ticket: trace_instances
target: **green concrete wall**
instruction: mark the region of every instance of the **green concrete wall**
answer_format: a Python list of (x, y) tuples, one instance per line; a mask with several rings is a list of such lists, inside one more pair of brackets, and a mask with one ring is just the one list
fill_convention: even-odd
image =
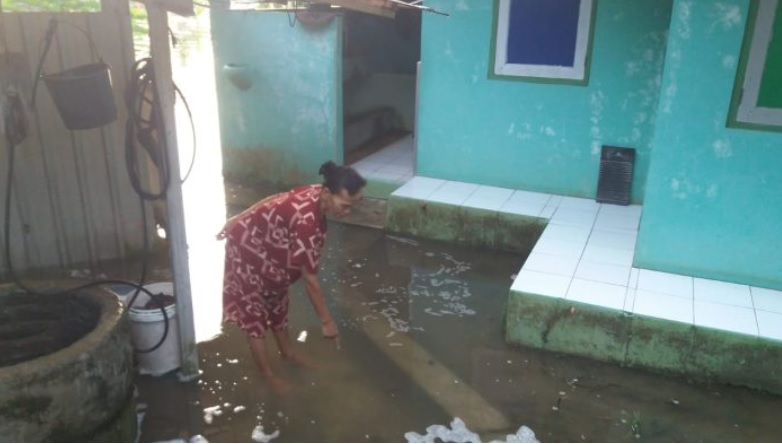
[(601, 145), (629, 146), (638, 150), (632, 193), (632, 203), (642, 203), (655, 126), (655, 119), (671, 4), (671, 0), (601, 0), (597, 2), (588, 86), (549, 84), (488, 78), (494, 1), (486, 0), (432, 0), (426, 5), (450, 13), (449, 17), (432, 14), (423, 14), (418, 131), (418, 173), (430, 177), (591, 198), (595, 197)]
[[(292, 184), (319, 182), (318, 169), (327, 159), (342, 163), (342, 64), (341, 55), (342, 33), (342, 17), (338, 16), (324, 25), (312, 26), (297, 20), (292, 26), (293, 18), (284, 12), (234, 11), (211, 8), (211, 18), (224, 171), (225, 177), (245, 183), (266, 182)], [(239, 79), (240, 88), (230, 80)]]
[(545, 219), (471, 208), (394, 196), (389, 196), (385, 229), (390, 232), (462, 244), (528, 254), (541, 235), (546, 224)]
[(638, 315), (577, 302), (528, 293), (510, 291), (506, 321), (506, 340), (511, 343), (586, 357), (598, 360), (685, 378), (701, 383), (715, 383), (737, 385), (782, 394), (782, 342)]
[(782, 214), (782, 133), (732, 128), (726, 126), (748, 10), (748, 0), (675, 1), (665, 64), (654, 145), (654, 156), (650, 168), (634, 266), (778, 289), (782, 289), (782, 251), (778, 244)]

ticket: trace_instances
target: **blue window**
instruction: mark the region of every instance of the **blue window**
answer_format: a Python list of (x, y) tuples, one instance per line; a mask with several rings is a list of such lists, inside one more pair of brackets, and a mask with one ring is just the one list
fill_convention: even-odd
[(741, 57), (739, 72), (734, 90), (734, 96), (731, 113), (731, 123), (740, 125), (782, 127), (782, 8), (777, 0), (756, 0), (751, 3), (748, 25)]
[(585, 81), (587, 76), (587, 57), (590, 41), (593, 10), (593, 0), (496, 0), (496, 26), (493, 74), (501, 76), (512, 76), (560, 79), (571, 81)]

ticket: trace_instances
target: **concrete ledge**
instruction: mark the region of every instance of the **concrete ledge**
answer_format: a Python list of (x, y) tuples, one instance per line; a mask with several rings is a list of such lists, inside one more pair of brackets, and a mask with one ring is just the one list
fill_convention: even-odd
[(387, 200), (392, 193), (402, 185), (400, 183), (391, 181), (366, 177), (367, 183), (362, 193), (364, 197)]
[(545, 226), (545, 219), (534, 217), (510, 214), (501, 212), (440, 203), (391, 195), (388, 201), (386, 224), (386, 230), (393, 233), (416, 236), (474, 246), (485, 247), (514, 252), (529, 251), (540, 236)]
[(782, 291), (633, 267), (634, 250), (642, 208), (636, 205), (622, 206), (597, 203), (593, 200), (477, 185), (418, 176), (390, 195), (386, 219), (387, 231), (465, 244), (530, 254), (511, 286), (505, 323), (507, 342), (690, 378), (699, 382), (739, 385), (782, 394)]
[(630, 329), (630, 318), (626, 316), (617, 316), (609, 309), (539, 295), (511, 292), (509, 299), (506, 327), (506, 339), (510, 342), (543, 349), (571, 354), (614, 363), (624, 363)]
[(696, 326), (674, 321), (649, 317), (563, 299), (520, 292), (510, 291), (506, 324), (506, 339), (512, 343), (585, 357), (687, 378), (700, 383), (716, 383), (736, 385), (782, 394), (782, 342), (726, 331)]

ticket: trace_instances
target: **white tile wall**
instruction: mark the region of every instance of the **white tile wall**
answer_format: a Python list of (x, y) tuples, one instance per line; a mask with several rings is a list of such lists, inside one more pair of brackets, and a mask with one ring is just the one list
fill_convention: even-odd
[(519, 190), (513, 190), (419, 177), (415, 177), (393, 194), (403, 196), (549, 219), (548, 224), (510, 288), (515, 291), (571, 300), (647, 316), (774, 339), (782, 341), (782, 291), (736, 284), (632, 267), (635, 246), (642, 208), (638, 205), (622, 206), (596, 203), (592, 200)]

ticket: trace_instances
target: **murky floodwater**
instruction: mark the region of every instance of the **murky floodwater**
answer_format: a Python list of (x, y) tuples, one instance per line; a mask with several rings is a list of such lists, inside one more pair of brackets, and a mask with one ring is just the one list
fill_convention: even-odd
[[(287, 396), (276, 395), (267, 387), (254, 364), (242, 332), (229, 325), (218, 337), (198, 345), (203, 378), (187, 385), (165, 378), (140, 380), (141, 395), (150, 405), (142, 439), (148, 441), (200, 434), (213, 442), (248, 441), (259, 424), (267, 435), (279, 430), (279, 442), (312, 442), (405, 441), (404, 434), (411, 431), (423, 434), (430, 424), (447, 425), (458, 416), (485, 441), (502, 438), (525, 424), (533, 429), (540, 441), (778, 441), (782, 435), (777, 415), (782, 405), (780, 398), (738, 388), (693, 386), (682, 380), (561, 355), (506, 345), (503, 339), (503, 315), (512, 273), (519, 269), (523, 256), (390, 236), (379, 230), (332, 223), (321, 270), (330, 308), (341, 329), (340, 345), (320, 337), (319, 324), (301, 284), (295, 286), (291, 296), (291, 334), (294, 339), (306, 332), (306, 341), (296, 342), (297, 350), (317, 363), (317, 369), (296, 368), (275, 359), (275, 368), (298, 388)], [(219, 415), (212, 413), (219, 406)]]
[[(204, 87), (214, 83), (208, 22), (202, 14), (198, 20), (172, 24), (176, 32), (194, 26), (197, 38), (185, 39), (174, 60), (175, 79), (192, 106), (199, 144), (192, 172), (184, 187), (193, 297), (202, 378), (190, 383), (178, 383), (175, 376), (138, 378), (141, 401), (147, 404), (141, 441), (155, 441), (203, 435), (212, 442), (248, 442), (260, 425), (279, 442), (316, 442), (405, 441), (404, 432), (424, 433), (429, 424), (447, 425), (458, 416), (485, 441), (516, 432), (522, 424), (531, 427), (541, 441), (614, 442), (640, 441), (772, 442), (782, 440), (782, 424), (778, 421), (782, 398), (747, 390), (721, 386), (693, 386), (681, 380), (587, 360), (507, 345), (503, 339), (503, 315), (512, 275), (521, 267), (523, 256), (389, 236), (379, 230), (331, 223), (321, 274), (330, 307), (341, 328), (340, 344), (321, 338), (317, 319), (300, 284), (294, 288), (291, 303), (291, 335), (297, 339), (306, 330), (306, 340), (295, 343), (299, 351), (317, 363), (317, 369), (294, 368), (275, 359), (275, 368), (298, 388), (287, 396), (274, 395), (265, 384), (252, 360), (243, 334), (231, 325), (220, 330), (220, 284), (222, 277), (222, 244), (213, 240), (224, 219), (224, 201), (214, 89)], [(178, 115), (182, 170), (190, 163), (190, 127), (181, 109)], [(158, 267), (152, 270), (152, 280), (170, 280), (170, 275)]]

